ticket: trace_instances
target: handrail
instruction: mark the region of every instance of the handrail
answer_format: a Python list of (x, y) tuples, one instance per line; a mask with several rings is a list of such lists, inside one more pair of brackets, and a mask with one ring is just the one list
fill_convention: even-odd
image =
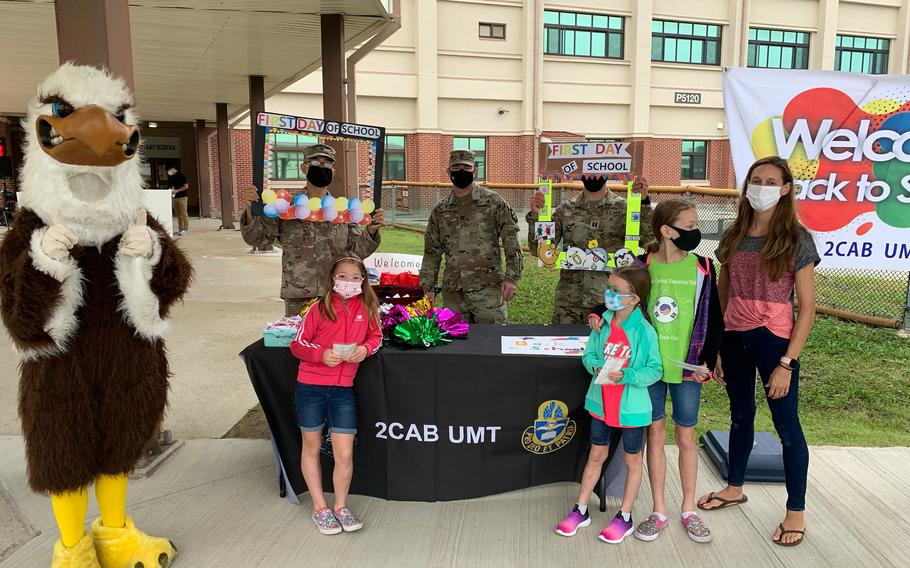
[[(676, 186), (668, 185), (650, 186), (648, 191), (654, 193), (683, 194), (688, 193), (707, 196), (737, 198), (740, 194), (739, 190), (726, 188), (714, 188), (705, 186), (683, 185)], [(395, 180), (383, 181), (384, 186), (418, 187), (433, 188), (452, 188), (451, 182), (430, 182)], [(520, 183), (508, 183), (478, 182), (481, 186), (493, 189), (536, 190), (540, 187), (536, 184)], [(561, 182), (551, 185), (555, 189), (581, 190), (584, 186), (578, 182)], [(606, 188), (614, 190), (624, 190), (626, 186), (622, 184), (607, 183)]]

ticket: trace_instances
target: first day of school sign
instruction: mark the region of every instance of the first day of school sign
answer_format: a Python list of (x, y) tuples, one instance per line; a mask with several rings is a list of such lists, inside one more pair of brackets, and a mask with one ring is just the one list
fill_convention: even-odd
[(724, 99), (736, 175), (740, 188), (753, 161), (773, 154), (788, 160), (793, 176), (800, 220), (812, 232), (825, 268), (862, 268), (910, 272), (910, 98), (910, 77), (894, 75), (870, 75), (825, 71), (752, 69), (724, 69)]

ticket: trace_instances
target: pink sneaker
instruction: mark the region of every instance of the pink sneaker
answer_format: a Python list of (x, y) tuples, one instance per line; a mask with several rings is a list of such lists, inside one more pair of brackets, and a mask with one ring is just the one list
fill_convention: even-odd
[(619, 544), (628, 536), (634, 532), (634, 524), (631, 518), (627, 521), (624, 520), (621, 512), (618, 512), (612, 521), (598, 536), (602, 541), (613, 544)]
[(571, 537), (575, 535), (578, 529), (586, 527), (590, 525), (591, 521), (589, 513), (582, 514), (579, 510), (577, 504), (566, 518), (558, 524), (555, 530), (557, 534), (567, 537)]
[(681, 518), (690, 539), (699, 543), (708, 543), (712, 541), (712, 537), (711, 532), (707, 525), (696, 512), (692, 512), (683, 513)]

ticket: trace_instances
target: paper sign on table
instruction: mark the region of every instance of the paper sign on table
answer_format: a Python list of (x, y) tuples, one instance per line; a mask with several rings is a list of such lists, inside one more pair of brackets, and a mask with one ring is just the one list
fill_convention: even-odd
[(549, 356), (580, 357), (584, 352), (589, 337), (563, 336), (530, 336), (526, 337), (510, 336), (502, 336), (501, 341), (501, 353), (505, 355), (538, 355)]

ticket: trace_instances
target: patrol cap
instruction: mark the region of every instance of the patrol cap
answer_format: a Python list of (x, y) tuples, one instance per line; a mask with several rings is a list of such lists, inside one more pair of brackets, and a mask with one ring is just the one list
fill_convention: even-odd
[(465, 149), (455, 149), (450, 152), (449, 165), (450, 167), (456, 165), (462, 165), (475, 166), (475, 154), (473, 151)]
[(304, 159), (308, 160), (319, 157), (324, 157), (334, 162), (336, 151), (331, 147), (324, 144), (315, 144), (305, 148), (304, 153)]

